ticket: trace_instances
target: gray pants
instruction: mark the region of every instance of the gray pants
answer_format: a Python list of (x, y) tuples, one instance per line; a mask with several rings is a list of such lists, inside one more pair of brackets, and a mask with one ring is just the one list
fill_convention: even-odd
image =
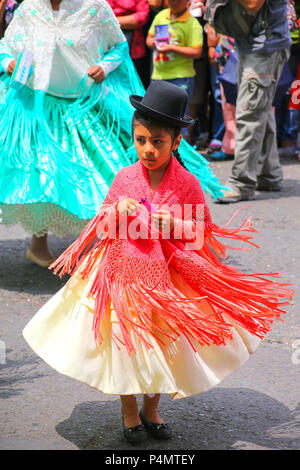
[(275, 114), (272, 108), (272, 104), (276, 91), (276, 87), (284, 65), (287, 61), (289, 56), (289, 49), (283, 49), (270, 54), (247, 54), (239, 53), (238, 94), (236, 108), (236, 129), (234, 162), (232, 168), (232, 172), (227, 185), (235, 191), (247, 197), (253, 195), (258, 182), (268, 186), (280, 184), (284, 180), (277, 147)]

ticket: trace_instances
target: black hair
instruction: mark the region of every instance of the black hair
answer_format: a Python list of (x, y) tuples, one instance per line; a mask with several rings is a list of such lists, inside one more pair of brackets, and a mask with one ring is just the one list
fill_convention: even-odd
[[(132, 135), (134, 131), (135, 123), (138, 122), (146, 126), (160, 127), (165, 130), (171, 134), (174, 140), (179, 136), (181, 132), (181, 128), (159, 119), (153, 118), (145, 114), (138, 110), (135, 110), (132, 121)], [(173, 150), (172, 154), (181, 165), (186, 168), (183, 162), (178, 150)]]

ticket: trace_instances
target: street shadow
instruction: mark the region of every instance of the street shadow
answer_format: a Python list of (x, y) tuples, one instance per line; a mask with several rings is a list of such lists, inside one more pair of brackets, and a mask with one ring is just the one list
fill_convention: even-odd
[[(30, 355), (29, 357), (23, 356), (22, 360), (11, 360), (8, 357), (4, 364), (0, 364), (0, 399), (6, 399), (20, 395), (23, 391), (22, 384), (42, 377), (46, 374), (39, 374), (36, 370), (40, 363), (40, 358)], [(11, 349), (7, 349), (6, 354), (13, 352)]]
[[(282, 155), (278, 158), (280, 158), (280, 162), (282, 166), (288, 166), (298, 164), (300, 168), (300, 163), (295, 153), (292, 155), (288, 155), (284, 156)], [(232, 166), (233, 162), (233, 160), (225, 161), (217, 160), (213, 160), (210, 155), (210, 154), (204, 151), (199, 151), (199, 154), (205, 158), (209, 163), (211, 166), (218, 163), (220, 164), (224, 164), (230, 166)]]
[[(237, 208), (244, 206), (246, 203), (251, 204), (251, 208), (254, 206), (256, 201), (263, 200), (278, 199), (296, 197), (300, 197), (300, 181), (298, 180), (286, 178), (283, 182), (282, 189), (279, 191), (255, 191), (255, 199), (248, 201), (242, 201), (234, 204), (234, 207)], [(219, 204), (217, 205), (223, 208), (228, 207), (233, 207), (233, 204)], [(221, 180), (221, 184), (225, 184), (223, 185), (226, 186), (226, 182)], [(210, 207), (212, 204), (210, 201)], [(300, 170), (300, 164), (299, 167)]]
[[(288, 179), (284, 179), (281, 191), (269, 192), (271, 191), (257, 191), (255, 195), (255, 200), (260, 200), (275, 199), (295, 197), (300, 197), (300, 181), (298, 180), (290, 179), (286, 178)], [(299, 168), (300, 170), (300, 165)]]
[(292, 154), (294, 155), (289, 155), (285, 156), (281, 155), (280, 157), (280, 161), (281, 165), (286, 166), (292, 165), (299, 164), (300, 167), (300, 163), (296, 155), (297, 154)]
[[(182, 400), (174, 401), (168, 396), (162, 396), (160, 406), (161, 415), (172, 429), (172, 439), (168, 441), (159, 441), (149, 438), (138, 450), (156, 449), (167, 450), (236, 450), (251, 447), (270, 449), (298, 449), (300, 444), (300, 406), (293, 412), (287, 407), (275, 399), (264, 394), (247, 388), (222, 388), (216, 387), (208, 392)], [(74, 408), (70, 417), (56, 426), (58, 434), (75, 445), (81, 450), (131, 450), (135, 449), (123, 438), (120, 409), (120, 399), (108, 402), (85, 402), (78, 405)]]
[[(47, 295), (54, 295), (60, 288), (64, 286), (70, 277), (67, 273), (61, 278), (51, 270), (39, 267), (25, 258), (25, 251), (30, 242), (30, 238), (24, 239), (5, 240), (0, 242), (0, 263), (2, 268), (0, 272), (0, 289), (21, 293), (23, 292), (27, 294), (40, 296)], [(49, 234), (49, 245), (54, 255), (58, 256), (66, 250), (75, 239), (58, 239)], [(233, 255), (223, 260), (223, 263), (230, 264), (243, 269), (243, 264)], [(235, 243), (233, 240), (230, 245), (239, 247), (240, 243)]]
[[(69, 278), (68, 274), (61, 278), (53, 273), (53, 271), (46, 268), (42, 268), (35, 264), (27, 260), (25, 256), (26, 250), (30, 242), (30, 238), (24, 239), (2, 240), (0, 243), (0, 261), (1, 265), (0, 278), (0, 288), (3, 289), (16, 292), (25, 292), (34, 295), (53, 295), (66, 283)], [(50, 234), (48, 238), (51, 252), (57, 257), (67, 249), (74, 240), (69, 238), (59, 239)]]

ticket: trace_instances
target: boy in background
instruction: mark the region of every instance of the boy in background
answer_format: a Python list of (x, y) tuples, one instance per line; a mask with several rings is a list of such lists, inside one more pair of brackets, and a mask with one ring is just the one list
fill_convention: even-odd
[[(152, 80), (162, 80), (169, 81), (185, 89), (190, 99), (193, 91), (195, 71), (194, 66), (194, 59), (200, 58), (202, 53), (203, 35), (203, 31), (201, 26), (197, 20), (190, 14), (189, 10), (190, 0), (168, 0), (168, 4), (169, 8), (163, 10), (156, 15), (148, 32), (146, 43), (149, 48), (154, 50), (153, 59), (153, 67)], [(162, 26), (167, 33), (164, 41), (159, 41), (156, 35), (157, 26)], [(183, 129), (183, 134), (186, 138), (189, 130)], [(189, 109), (186, 110), (188, 115)]]

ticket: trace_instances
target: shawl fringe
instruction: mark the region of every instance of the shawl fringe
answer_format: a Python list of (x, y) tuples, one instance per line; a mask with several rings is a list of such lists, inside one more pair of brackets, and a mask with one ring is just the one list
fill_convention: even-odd
[[(135, 350), (132, 334), (136, 334), (148, 349), (152, 347), (149, 341), (149, 335), (160, 344), (165, 344), (164, 337), (175, 341), (181, 335), (185, 336), (195, 351), (193, 340), (202, 345), (222, 345), (232, 338), (232, 323), (240, 325), (250, 333), (261, 338), (269, 331), (275, 318), (279, 319), (286, 312), (279, 307), (288, 305), (290, 301), (280, 301), (280, 298), (291, 299), (294, 294), (288, 283), (281, 283), (264, 277), (279, 278), (278, 273), (242, 273), (233, 267), (221, 262), (220, 258), (226, 258), (227, 247), (219, 239), (229, 239), (241, 241), (259, 248), (252, 241), (252, 233), (257, 232), (253, 227), (251, 218), (246, 218), (238, 228), (234, 229), (227, 228), (230, 221), (221, 228), (213, 224), (212, 229), (206, 236), (203, 248), (198, 252), (184, 252), (168, 240), (161, 240), (162, 249), (170, 267), (176, 270), (194, 291), (196, 296), (187, 298), (163, 275), (152, 288), (139, 279), (137, 266), (135, 280), (130, 282), (106, 267), (113, 241), (108, 239), (102, 240), (97, 237), (97, 224), (105, 215), (104, 208), (89, 224), (80, 236), (49, 268), (61, 277), (67, 273), (72, 274), (76, 271), (82, 279), (87, 278), (98, 261), (98, 265), (95, 278), (89, 294), (95, 301), (93, 328), (96, 342), (101, 344), (103, 340), (102, 331), (103, 326), (108, 328), (117, 347), (125, 346), (129, 354)], [(113, 333), (109, 319), (111, 304), (114, 307), (120, 327), (121, 337)], [(201, 313), (201, 304), (204, 300), (208, 302), (212, 313), (208, 315)], [(119, 263), (124, 262), (120, 253)]]

